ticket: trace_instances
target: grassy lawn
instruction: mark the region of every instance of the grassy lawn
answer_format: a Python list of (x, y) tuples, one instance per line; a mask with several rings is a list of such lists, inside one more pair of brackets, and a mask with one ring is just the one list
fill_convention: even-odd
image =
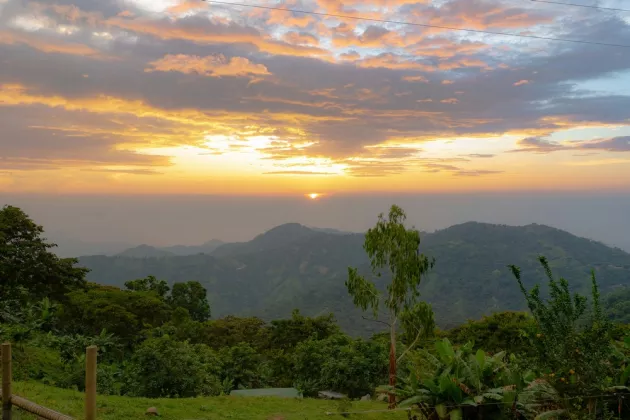
[[(99, 420), (130, 419), (147, 419), (145, 412), (148, 407), (157, 407), (161, 419), (184, 420), (222, 420), (226, 419), (247, 420), (307, 420), (344, 419), (339, 415), (327, 415), (326, 412), (338, 412), (339, 402), (310, 399), (288, 399), (269, 397), (218, 397), (183, 399), (153, 399), (112, 396), (98, 396), (97, 403)], [(38, 404), (50, 408), (79, 419), (83, 419), (84, 397), (82, 393), (64, 389), (55, 388), (32, 382), (18, 382), (13, 385), (14, 393)], [(395, 412), (354, 414), (348, 418), (399, 420), (408, 419), (404, 411)], [(371, 402), (352, 402), (351, 406), (346, 408), (347, 411), (382, 410), (387, 408), (385, 403)], [(14, 420), (28, 420), (34, 418), (15, 409)]]

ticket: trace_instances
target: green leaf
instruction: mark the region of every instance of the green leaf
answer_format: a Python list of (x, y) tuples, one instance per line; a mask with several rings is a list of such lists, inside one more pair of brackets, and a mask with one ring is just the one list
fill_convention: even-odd
[(400, 403), (399, 406), (405, 408), (403, 407), (408, 407), (414, 404), (418, 404), (425, 403), (430, 401), (431, 397), (426, 395), (419, 395), (412, 397), (405, 400)]
[(545, 412), (540, 414), (535, 417), (535, 420), (542, 420), (555, 419), (559, 418), (565, 414), (567, 410), (561, 409), (557, 409), (559, 410), (553, 410)]
[(480, 349), (476, 352), (475, 358), (480, 370), (482, 371), (485, 369), (486, 355), (484, 351)]
[(456, 408), (450, 412), (450, 420), (462, 420), (463, 418), (463, 412), (461, 408)]
[(445, 404), (440, 404), (435, 407), (435, 410), (438, 415), (441, 419), (446, 418), (446, 417), (448, 414), (448, 410)]

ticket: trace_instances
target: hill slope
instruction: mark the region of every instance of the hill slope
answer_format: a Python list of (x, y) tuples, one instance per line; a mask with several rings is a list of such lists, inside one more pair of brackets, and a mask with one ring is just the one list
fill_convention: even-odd
[[(265, 397), (228, 397), (167, 398), (153, 399), (98, 395), (97, 406), (99, 420), (127, 420), (152, 418), (145, 414), (148, 407), (156, 407), (162, 420), (196, 419), (233, 420), (305, 419), (316, 420), (327, 420), (332, 417), (326, 413), (338, 411), (339, 402), (304, 398), (300, 399)], [(33, 382), (14, 382), (13, 393), (47, 407), (78, 419), (84, 418), (84, 394), (78, 391), (56, 388)], [(357, 411), (370, 410), (382, 410), (386, 408), (385, 403), (356, 401), (352, 403), (352, 408)], [(14, 408), (13, 419), (35, 419), (36, 417)], [(387, 414), (387, 419), (398, 420), (408, 419), (404, 412), (395, 412)], [(382, 413), (364, 413), (361, 419), (382, 419)]]
[[(328, 234), (293, 225), (282, 225), (246, 243), (222, 245), (211, 255), (203, 255), (140, 259), (97, 256), (80, 258), (80, 264), (92, 269), (88, 280), (106, 284), (122, 285), (124, 281), (152, 274), (169, 282), (198, 280), (208, 289), (214, 317), (228, 314), (255, 315), (268, 319), (289, 316), (292, 308), (299, 308), (306, 314), (313, 315), (332, 310), (343, 327), (350, 331), (374, 332), (379, 325), (362, 320), (361, 313), (354, 308), (344, 286), (348, 266), (358, 266), (362, 272), (369, 274), (368, 260), (362, 248), (363, 234)], [(437, 264), (421, 286), (423, 297), (434, 305), (438, 322), (441, 326), (451, 326), (494, 311), (525, 309), (524, 300), (505, 265), (515, 264), (521, 267), (526, 285), (545, 282), (544, 274), (535, 258), (540, 254), (547, 256), (556, 274), (568, 277), (574, 290), (588, 291), (590, 270), (595, 268), (603, 294), (620, 285), (630, 285), (630, 255), (620, 250), (546, 226), (534, 225), (519, 227), (494, 225), (470, 222), (422, 236), (421, 252), (436, 258)], [(383, 278), (378, 283), (382, 288), (387, 280)]]
[(122, 252), (115, 255), (120, 257), (139, 258), (155, 258), (164, 257), (175, 256), (175, 254), (149, 245), (143, 244), (126, 250)]
[(210, 254), (219, 247), (226, 243), (222, 241), (217, 239), (213, 239), (200, 245), (194, 246), (196, 245), (191, 246), (179, 245), (165, 247), (159, 248), (176, 255), (185, 255), (206, 254)]

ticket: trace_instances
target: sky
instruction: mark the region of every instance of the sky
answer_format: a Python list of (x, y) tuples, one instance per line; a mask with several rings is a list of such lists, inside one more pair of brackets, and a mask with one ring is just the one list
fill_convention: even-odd
[[(199, 194), (242, 196), (288, 196), (387, 193), (455, 193), (517, 191), (630, 191), (630, 48), (527, 38), (533, 36), (630, 45), (630, 13), (522, 0), (245, 0), (249, 7), (190, 0), (0, 0), (0, 193), (112, 194), (116, 195)], [(575, 3), (624, 8), (624, 0)], [(455, 30), (443, 27), (516, 34), (522, 37)]]

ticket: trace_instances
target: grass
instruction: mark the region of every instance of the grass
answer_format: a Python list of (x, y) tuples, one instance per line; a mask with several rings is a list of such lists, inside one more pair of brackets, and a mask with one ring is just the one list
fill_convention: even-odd
[[(145, 413), (147, 408), (156, 407), (160, 415), (159, 419), (186, 420), (304, 420), (343, 419), (342, 415), (327, 415), (326, 412), (339, 412), (340, 402), (311, 399), (289, 399), (270, 397), (232, 397), (228, 396), (184, 399), (153, 399), (112, 396), (98, 396), (97, 403), (98, 412), (97, 416), (98, 420), (147, 419)], [(84, 401), (84, 393), (52, 387), (33, 382), (15, 382), (13, 386), (13, 393), (41, 405), (79, 419), (83, 419)], [(368, 413), (352, 415), (348, 418), (399, 420), (408, 419), (404, 411), (390, 412)], [(383, 410), (387, 408), (385, 403), (373, 402), (352, 402), (350, 406), (346, 406), (343, 411)], [(29, 420), (34, 418), (15, 409), (14, 420)]]

